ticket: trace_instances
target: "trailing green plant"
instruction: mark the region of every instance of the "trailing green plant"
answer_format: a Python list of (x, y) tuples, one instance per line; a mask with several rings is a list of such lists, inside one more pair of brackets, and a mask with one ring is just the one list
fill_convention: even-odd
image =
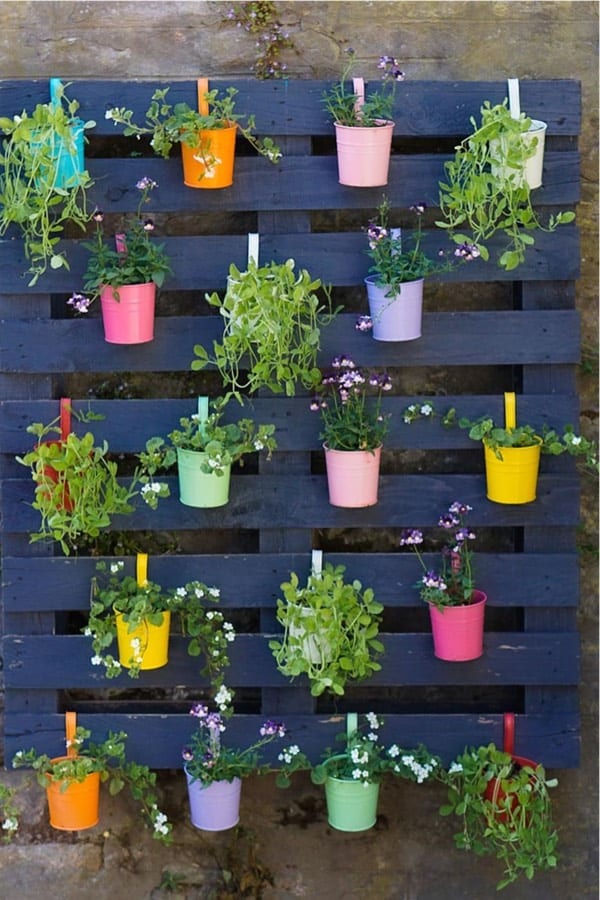
[(285, 77), (288, 66), (280, 58), (282, 50), (297, 49), (288, 32), (283, 31), (278, 17), (276, 4), (270, 0), (251, 0), (251, 2), (235, 3), (221, 20), (222, 24), (233, 25), (253, 36), (257, 50), (255, 63), (253, 67), (254, 73), (259, 80)]
[(312, 696), (319, 696), (326, 691), (339, 696), (344, 694), (346, 683), (362, 681), (382, 668), (377, 659), (385, 650), (378, 636), (383, 607), (375, 598), (372, 588), (365, 588), (357, 578), (348, 583), (344, 579), (345, 566), (335, 566), (327, 563), (321, 571), (312, 570), (305, 585), (301, 585), (296, 573), (291, 571), (289, 580), (281, 584), (283, 598), (277, 598), (277, 619), (284, 629), (283, 636), (268, 642), (280, 672), (292, 679), (303, 674), (310, 680)]
[(9, 843), (16, 834), (19, 828), (19, 810), (15, 801), (16, 789), (0, 782), (0, 818), (3, 842)]
[(87, 293), (91, 293), (91, 297), (75, 292), (66, 302), (78, 312), (87, 313), (91, 304), (106, 286), (112, 287), (114, 299), (119, 300), (118, 288), (125, 285), (142, 284), (153, 282), (160, 288), (165, 278), (172, 270), (163, 245), (155, 243), (150, 239), (155, 227), (153, 219), (143, 216), (144, 205), (149, 202), (149, 195), (159, 184), (145, 176), (136, 183), (136, 189), (141, 192), (135, 220), (125, 232), (115, 234), (110, 242), (104, 237), (104, 213), (97, 208), (91, 217), (97, 225), (93, 240), (84, 243), (84, 247), (89, 251), (90, 256), (84, 278), (83, 290)]
[[(58, 418), (48, 424), (32, 423), (26, 430), (37, 438), (34, 448), (15, 460), (29, 469), (36, 490), (32, 506), (41, 516), (38, 530), (30, 534), (30, 541), (58, 541), (65, 555), (77, 549), (79, 539), (83, 537), (94, 538), (110, 526), (113, 516), (130, 514), (133, 510), (132, 500), (138, 493), (151, 508), (156, 508), (159, 497), (168, 496), (168, 485), (145, 478), (138, 468), (126, 484), (119, 484), (117, 463), (110, 459), (108, 442), (104, 441), (97, 445), (93, 434), (88, 432), (81, 436), (71, 432), (63, 439)], [(89, 411), (77, 416), (82, 422), (103, 418)]]
[(323, 427), (319, 437), (329, 449), (350, 451), (359, 450), (374, 450), (382, 445), (389, 426), (389, 416), (381, 413), (382, 394), (392, 389), (392, 382), (387, 372), (378, 373), (361, 370), (348, 355), (334, 357), (331, 363), (331, 371), (322, 376), (318, 393), (313, 398), (310, 405), (311, 410), (320, 413)]
[(334, 123), (345, 126), (358, 127), (377, 127), (390, 122), (393, 118), (394, 101), (397, 82), (403, 81), (405, 76), (399, 68), (397, 59), (390, 56), (380, 56), (377, 69), (383, 70), (381, 87), (377, 90), (369, 91), (362, 104), (358, 104), (359, 98), (352, 88), (351, 76), (356, 63), (356, 54), (354, 48), (347, 48), (345, 52), (347, 56), (347, 61), (339, 83), (334, 83), (330, 89), (323, 94), (323, 105)]
[(531, 191), (523, 174), (526, 160), (534, 154), (537, 138), (526, 140), (525, 136), (531, 125), (531, 119), (522, 114), (518, 119), (513, 118), (505, 100), (493, 106), (487, 100), (481, 108), (481, 125), (471, 116), (473, 132), (456, 147), (454, 158), (444, 164), (445, 180), (440, 182), (439, 205), (443, 218), (435, 224), (446, 230), (457, 244), (469, 243), (475, 245), (484, 261), (490, 259), (486, 243), (499, 231), (507, 238), (507, 243), (497, 263), (508, 272), (516, 268), (524, 261), (526, 249), (536, 243), (532, 233), (537, 230), (552, 232), (559, 226), (573, 221), (576, 215), (571, 211), (552, 214), (544, 226), (532, 206)]
[(295, 744), (285, 748), (278, 756), (281, 766), (276, 779), (277, 786), (285, 788), (291, 784), (291, 777), (296, 771), (310, 770), (311, 780), (316, 784), (324, 784), (329, 777), (359, 782), (365, 785), (382, 781), (386, 773), (420, 784), (436, 775), (440, 769), (440, 760), (421, 744), (416, 749), (404, 750), (394, 743), (386, 747), (380, 740), (379, 729), (385, 722), (372, 711), (364, 715), (364, 722), (348, 732), (339, 733), (335, 739), (342, 748), (326, 748), (319, 763), (312, 765), (307, 756)]
[(402, 532), (399, 542), (400, 546), (410, 547), (415, 553), (424, 571), (422, 578), (415, 586), (419, 589), (421, 598), (424, 602), (434, 604), (440, 611), (447, 607), (468, 605), (473, 601), (474, 581), (471, 541), (475, 540), (476, 535), (465, 523), (466, 518), (472, 507), (455, 500), (438, 521), (438, 526), (445, 531), (446, 543), (441, 552), (442, 565), (439, 573), (427, 568), (419, 549), (423, 541), (423, 533), (418, 529), (406, 529)]
[[(226, 294), (221, 298), (216, 292), (206, 296), (207, 302), (218, 310), (223, 320), (223, 335), (220, 342), (213, 341), (212, 355), (202, 344), (194, 346), (195, 359), (191, 363), (192, 370), (198, 371), (213, 363), (218, 370), (226, 389), (241, 402), (243, 392), (254, 393), (263, 388), (293, 397), (298, 385), (308, 388), (314, 387), (321, 375), (316, 362), (320, 346), (320, 329), (330, 323), (337, 313), (331, 309), (330, 289), (303, 269), (296, 273), (294, 259), (281, 263), (272, 262), (261, 267), (252, 259), (243, 273), (234, 264), (230, 266)], [(326, 301), (322, 302), (317, 291), (324, 289)]]
[(203, 95), (208, 105), (208, 112), (202, 113), (182, 101), (172, 106), (166, 98), (170, 88), (157, 89), (152, 96), (143, 125), (137, 125), (133, 120), (133, 111), (122, 108), (111, 108), (106, 113), (106, 117), (116, 125), (122, 125), (124, 136), (136, 136), (151, 135), (150, 145), (157, 155), (167, 159), (174, 144), (181, 143), (194, 148), (206, 168), (204, 176), (210, 178), (217, 161), (211, 149), (210, 137), (202, 136), (201, 132), (229, 127), (235, 124), (242, 135), (258, 153), (274, 164), (281, 160), (281, 151), (271, 138), (258, 139), (255, 135), (255, 116), (235, 113), (235, 100), (238, 90), (230, 85), (222, 94), (216, 88)]
[(107, 783), (110, 795), (115, 796), (127, 785), (133, 799), (138, 801), (144, 821), (152, 828), (154, 838), (166, 844), (171, 843), (172, 826), (164, 813), (157, 806), (156, 775), (148, 767), (126, 759), (125, 752), (126, 732), (109, 732), (106, 740), (99, 745), (89, 741), (92, 732), (78, 725), (72, 742), (77, 752), (72, 756), (51, 758), (45, 754), (40, 754), (34, 749), (17, 751), (12, 761), (13, 768), (29, 767), (34, 770), (37, 782), (45, 790), (51, 781), (61, 783), (61, 791), (66, 790), (70, 783), (85, 781), (88, 775), (98, 772), (102, 783)]
[(445, 770), (440, 770), (438, 777), (448, 788), (447, 802), (439, 809), (442, 816), (458, 816), (461, 827), (454, 837), (457, 847), (482, 855), (493, 855), (504, 864), (504, 874), (497, 886), (498, 891), (522, 876), (530, 881), (539, 870), (553, 870), (557, 864), (556, 852), (558, 836), (552, 820), (550, 789), (556, 786), (557, 779), (548, 779), (542, 766), (520, 765), (511, 755), (500, 750), (493, 744), (476, 748), (468, 748)]
[(59, 178), (59, 160), (61, 146), (63, 155), (76, 156), (74, 133), (91, 129), (95, 124), (93, 120), (83, 121), (77, 117), (78, 101), (66, 99), (63, 84), (57, 86), (56, 101), (36, 105), (31, 114), (25, 110), (12, 118), (0, 117), (0, 130), (5, 134), (0, 155), (0, 237), (4, 236), (11, 225), (17, 225), (23, 237), (25, 256), (29, 263), (28, 273), (32, 276), (28, 286), (34, 286), (47, 269), (70, 268), (65, 252), (57, 247), (66, 227), (71, 223), (85, 232), (89, 218), (86, 202), (86, 192), (94, 184), (86, 169), (76, 174), (63, 184)]
[(277, 445), (274, 435), (275, 425), (256, 425), (251, 419), (245, 418), (226, 424), (221, 422), (228, 398), (220, 397), (211, 401), (212, 412), (202, 421), (198, 413), (180, 419), (180, 429), (176, 429), (167, 435), (170, 446), (160, 437), (152, 437), (147, 441), (145, 451), (138, 455), (143, 469), (149, 479), (159, 470), (169, 468), (177, 462), (177, 448), (205, 453), (206, 457), (199, 467), (204, 474), (224, 475), (226, 467), (237, 461), (243, 466), (243, 457), (249, 453), (266, 451), (269, 460)]
[[(216, 693), (219, 706), (227, 707), (232, 692), (219, 693), (223, 683), (225, 670), (229, 664), (229, 644), (235, 640), (235, 629), (214, 606), (219, 602), (220, 590), (196, 580), (175, 588), (164, 591), (160, 585), (150, 581), (140, 584), (135, 576), (123, 575), (124, 561), (114, 561), (109, 564), (100, 560), (95, 568), (99, 574), (92, 579), (89, 620), (82, 632), (92, 639), (93, 655), (90, 662), (95, 666), (103, 665), (107, 679), (115, 677), (122, 673), (122, 664), (109, 652), (117, 635), (116, 615), (121, 614), (129, 634), (146, 625), (161, 626), (167, 611), (178, 620), (180, 633), (188, 638), (187, 653), (193, 657), (203, 657), (201, 674), (210, 679), (211, 687)], [(138, 678), (143, 658), (143, 648), (138, 638), (131, 639), (131, 657), (128, 661), (127, 674), (132, 678)]]
[[(468, 431), (468, 436), (473, 440), (482, 442), (493, 451), (496, 457), (502, 461), (502, 448), (533, 446), (539, 444), (543, 454), (558, 456), (566, 452), (570, 455), (581, 459), (585, 470), (596, 474), (600, 471), (597, 444), (576, 433), (572, 425), (568, 424), (561, 429), (562, 433), (546, 425), (539, 429), (529, 425), (518, 425), (512, 429), (496, 425), (492, 417), (483, 416), (475, 420), (458, 416), (456, 409), (451, 407), (442, 415), (441, 420), (445, 427), (459, 427)], [(420, 419), (430, 419), (438, 415), (431, 401), (423, 404), (412, 404), (404, 410), (403, 419), (407, 425)]]

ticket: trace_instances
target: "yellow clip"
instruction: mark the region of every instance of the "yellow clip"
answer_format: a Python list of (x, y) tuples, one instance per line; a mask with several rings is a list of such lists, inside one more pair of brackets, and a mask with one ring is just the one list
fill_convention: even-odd
[(207, 116), (209, 113), (208, 102), (205, 95), (209, 92), (209, 84), (207, 78), (199, 78), (197, 81), (197, 86), (198, 108), (200, 115)]
[(514, 392), (505, 392), (504, 397), (505, 426), (506, 430), (514, 430), (516, 427), (516, 396)]
[(148, 554), (144, 553), (138, 553), (136, 560), (136, 578), (138, 587), (144, 587), (148, 581), (147, 576)]

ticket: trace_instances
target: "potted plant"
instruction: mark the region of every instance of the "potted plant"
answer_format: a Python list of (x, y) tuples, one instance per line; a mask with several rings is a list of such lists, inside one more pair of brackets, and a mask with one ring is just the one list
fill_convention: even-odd
[(556, 851), (558, 836), (552, 821), (551, 797), (549, 791), (558, 784), (556, 779), (548, 779), (542, 766), (498, 749), (493, 743), (477, 748), (468, 748), (454, 760), (447, 770), (438, 770), (438, 777), (448, 788), (448, 800), (440, 809), (441, 816), (457, 815), (461, 821), (460, 829), (455, 835), (456, 846), (465, 850), (471, 850), (478, 855), (493, 855), (504, 864), (504, 873), (497, 886), (500, 890), (521, 876), (531, 880), (538, 871), (555, 868), (557, 863)]
[(339, 182), (344, 185), (359, 187), (373, 187), (387, 184), (393, 127), (393, 112), (396, 83), (404, 80), (404, 73), (399, 69), (397, 60), (390, 56), (381, 56), (377, 67), (383, 71), (381, 88), (365, 95), (363, 79), (353, 79), (351, 89), (347, 86), (355, 64), (355, 52), (351, 47), (346, 50), (348, 60), (339, 83), (335, 83), (323, 96), (323, 105), (334, 123), (337, 149)]
[(381, 413), (382, 394), (392, 389), (392, 383), (388, 373), (362, 371), (348, 355), (334, 357), (331, 363), (331, 370), (322, 376), (319, 392), (312, 400), (310, 409), (321, 414), (322, 430), (319, 436), (323, 442), (330, 504), (353, 509), (377, 504), (381, 449), (387, 430), (389, 417)]
[(67, 302), (77, 313), (87, 313), (94, 298), (100, 297), (106, 342), (122, 344), (137, 344), (153, 340), (156, 290), (162, 286), (171, 269), (163, 244), (155, 244), (151, 237), (155, 227), (153, 219), (143, 216), (144, 205), (149, 202), (149, 193), (159, 185), (150, 178), (144, 177), (135, 184), (140, 193), (136, 218), (127, 231), (116, 233), (112, 242), (106, 240), (104, 234), (104, 213), (96, 209), (92, 217), (96, 224), (95, 237), (84, 244), (90, 255), (84, 279), (84, 290), (92, 295), (74, 293)]
[(421, 336), (424, 279), (438, 273), (451, 271), (458, 260), (466, 262), (477, 258), (480, 251), (473, 245), (464, 244), (456, 248), (450, 257), (442, 250), (438, 252), (436, 260), (431, 259), (422, 248), (422, 217), (426, 209), (425, 203), (418, 203), (410, 207), (417, 220), (416, 230), (405, 237), (400, 228), (389, 227), (390, 205), (388, 199), (384, 197), (378, 209), (377, 219), (370, 221), (366, 231), (368, 239), (368, 254), (373, 262), (365, 281), (368, 297), (370, 317), (361, 316), (356, 327), (362, 331), (371, 330), (374, 339), (384, 341), (404, 341), (415, 340)]
[[(222, 298), (215, 292), (206, 296), (207, 302), (218, 310), (223, 322), (223, 334), (220, 342), (213, 342), (212, 355), (201, 345), (195, 345), (191, 368), (195, 371), (202, 370), (210, 363), (216, 366), (225, 388), (241, 402), (243, 392), (254, 394), (260, 389), (266, 388), (274, 393), (294, 396), (298, 385), (311, 389), (321, 376), (317, 367), (317, 355), (320, 348), (320, 329), (330, 323), (336, 314), (331, 310), (330, 289), (303, 269), (296, 272), (294, 260), (289, 259), (282, 263), (271, 262), (261, 267), (252, 259), (246, 271), (240, 272), (234, 264), (230, 266), (226, 292)], [(318, 293), (322, 288), (327, 302), (322, 301)]]
[[(48, 424), (32, 423), (26, 430), (37, 438), (36, 445), (27, 453), (16, 457), (17, 462), (29, 468), (35, 487), (35, 495), (32, 507), (40, 513), (39, 529), (30, 535), (31, 542), (44, 541), (58, 541), (64, 554), (68, 555), (85, 539), (95, 538), (110, 526), (113, 516), (130, 514), (133, 510), (132, 499), (139, 494), (149, 506), (155, 509), (159, 496), (168, 496), (168, 485), (154, 481), (145, 483), (140, 472), (136, 471), (127, 484), (119, 483), (117, 463), (111, 459), (107, 442), (96, 444), (94, 436), (89, 430), (83, 436), (62, 430), (59, 417)], [(102, 417), (90, 412), (78, 415), (82, 422)], [(55, 435), (59, 435), (59, 439), (51, 439)]]
[[(562, 434), (546, 425), (541, 428), (516, 424), (516, 396), (512, 391), (504, 394), (505, 425), (497, 425), (491, 416), (483, 416), (475, 420), (459, 416), (455, 408), (450, 408), (442, 416), (443, 426), (467, 428), (470, 439), (483, 442), (486, 473), (486, 490), (488, 499), (496, 503), (519, 504), (535, 501), (536, 496), (538, 471), (541, 453), (556, 456), (566, 453), (575, 457), (581, 457), (585, 470), (597, 474), (599, 470), (597, 443), (575, 433), (572, 425), (562, 426)], [(410, 405), (403, 413), (404, 421), (409, 424), (421, 418), (433, 418), (437, 413), (432, 403)]]
[(464, 661), (476, 659), (482, 655), (483, 645), (484, 613), (487, 595), (474, 587), (474, 578), (471, 543), (476, 537), (475, 533), (466, 526), (466, 518), (472, 507), (457, 501), (452, 503), (447, 512), (440, 517), (438, 524), (444, 531), (446, 542), (441, 554), (442, 562), (441, 570), (437, 572), (428, 568), (419, 549), (423, 541), (423, 533), (417, 529), (408, 529), (403, 531), (399, 542), (401, 547), (408, 547), (414, 551), (424, 571), (422, 578), (417, 584), (422, 600), (428, 604), (433, 637), (435, 657), (449, 661)]
[[(203, 657), (202, 675), (210, 678), (212, 688), (218, 692), (223, 684), (223, 673), (229, 664), (228, 649), (235, 636), (235, 629), (214, 606), (219, 600), (220, 592), (218, 588), (196, 581), (165, 591), (157, 584), (148, 580), (145, 575), (147, 560), (146, 554), (138, 554), (136, 577), (123, 574), (124, 561), (112, 561), (109, 566), (103, 561), (98, 562), (96, 567), (99, 574), (92, 579), (89, 620), (82, 633), (92, 638), (92, 665), (103, 665), (107, 678), (115, 678), (125, 667), (130, 678), (137, 678), (141, 670), (157, 669), (167, 664), (169, 633), (173, 618), (178, 618), (180, 634), (188, 637), (188, 652), (191, 657)], [(116, 637), (118, 648), (118, 660), (113, 656), (111, 649)]]
[(65, 253), (57, 246), (67, 225), (71, 223), (85, 231), (89, 216), (86, 204), (86, 192), (94, 184), (84, 167), (83, 152), (84, 132), (96, 124), (92, 121), (82, 121), (76, 114), (80, 104), (75, 100), (67, 100), (63, 86), (58, 79), (51, 79), (51, 102), (37, 105), (31, 114), (24, 110), (12, 118), (0, 117), (0, 130), (5, 134), (0, 159), (0, 237), (4, 237), (11, 225), (16, 225), (23, 237), (25, 256), (29, 263), (28, 274), (32, 275), (29, 285), (34, 286), (47, 269), (70, 268)]
[(445, 180), (440, 182), (439, 205), (443, 218), (435, 224), (447, 230), (451, 238), (458, 244), (466, 242), (476, 245), (483, 259), (489, 259), (487, 243), (498, 231), (509, 240), (497, 263), (507, 271), (513, 270), (524, 261), (526, 249), (535, 243), (532, 233), (537, 230), (552, 232), (561, 224), (572, 222), (575, 217), (573, 212), (560, 212), (550, 216), (547, 225), (543, 225), (532, 206), (530, 186), (523, 175), (527, 162), (535, 152), (535, 143), (526, 137), (532, 123), (531, 119), (524, 116), (513, 118), (506, 101), (493, 106), (487, 100), (481, 108), (481, 125), (472, 117), (473, 132), (456, 147), (454, 158), (444, 164)]
[(126, 761), (125, 752), (126, 732), (109, 732), (107, 739), (99, 744), (89, 741), (91, 734), (89, 730), (76, 725), (75, 713), (66, 712), (66, 756), (52, 758), (33, 749), (17, 752), (12, 761), (13, 768), (28, 767), (34, 770), (37, 781), (47, 794), (51, 826), (59, 830), (76, 831), (93, 827), (99, 821), (99, 791), (101, 783), (107, 783), (112, 797), (127, 785), (133, 798), (139, 803), (144, 820), (152, 829), (154, 839), (170, 844), (172, 827), (164, 813), (159, 810), (155, 788), (156, 776), (148, 768), (133, 761)]
[(301, 584), (297, 574), (291, 571), (289, 580), (281, 584), (283, 598), (277, 598), (277, 619), (284, 629), (282, 637), (268, 641), (280, 673), (292, 678), (305, 674), (310, 682), (312, 696), (319, 696), (326, 691), (338, 696), (344, 695), (346, 683), (364, 680), (382, 668), (377, 659), (383, 652), (384, 648), (378, 637), (383, 608), (375, 599), (373, 589), (364, 587), (357, 578), (347, 583), (344, 578), (345, 566), (334, 566), (328, 563), (322, 571), (314, 565), (305, 584)]
[(261, 760), (261, 749), (276, 739), (285, 737), (286, 729), (283, 723), (268, 720), (260, 727), (258, 740), (243, 749), (225, 746), (223, 736), (227, 727), (221, 713), (211, 712), (204, 703), (195, 703), (189, 712), (197, 721), (197, 726), (182, 754), (189, 798), (191, 821), (196, 828), (208, 831), (222, 831), (233, 827), (238, 823), (242, 779), (254, 774), (264, 774), (272, 768)]
[(145, 450), (140, 456), (143, 469), (149, 479), (161, 468), (169, 468), (177, 462), (181, 503), (194, 507), (211, 508), (227, 504), (229, 500), (230, 477), (232, 464), (238, 462), (243, 466), (243, 457), (248, 454), (265, 450), (269, 458), (277, 445), (274, 437), (275, 425), (256, 425), (250, 418), (244, 418), (236, 422), (222, 423), (228, 398), (220, 397), (208, 402), (208, 397), (200, 397), (198, 407), (199, 412), (180, 419), (180, 427), (167, 435), (170, 446), (162, 437), (152, 437), (146, 444)]
[(199, 110), (193, 109), (184, 101), (171, 106), (167, 99), (169, 88), (156, 90), (152, 96), (150, 105), (145, 115), (145, 124), (140, 126), (133, 122), (133, 112), (124, 108), (114, 108), (107, 111), (106, 118), (125, 127), (123, 133), (127, 136), (153, 135), (149, 144), (157, 155), (167, 158), (174, 144), (181, 144), (184, 179), (185, 185), (195, 188), (221, 188), (231, 186), (233, 179), (235, 141), (238, 130), (256, 151), (274, 164), (282, 157), (279, 148), (270, 138), (259, 139), (254, 135), (255, 117), (235, 113), (235, 100), (238, 90), (229, 86), (221, 95), (216, 88), (208, 92), (207, 86), (199, 86)]
[(348, 713), (346, 731), (335, 738), (344, 746), (339, 750), (327, 748), (320, 763), (313, 766), (297, 745), (286, 747), (277, 757), (282, 765), (277, 777), (277, 786), (286, 788), (290, 783), (291, 775), (296, 771), (310, 769), (312, 783), (324, 785), (329, 824), (335, 829), (348, 832), (356, 832), (370, 829), (376, 822), (380, 786), (386, 773), (421, 784), (436, 774), (440, 767), (439, 759), (431, 754), (423, 745), (411, 750), (404, 750), (394, 743), (387, 747), (380, 740), (379, 729), (384, 722), (372, 712), (364, 716), (364, 722), (359, 727), (357, 714)]

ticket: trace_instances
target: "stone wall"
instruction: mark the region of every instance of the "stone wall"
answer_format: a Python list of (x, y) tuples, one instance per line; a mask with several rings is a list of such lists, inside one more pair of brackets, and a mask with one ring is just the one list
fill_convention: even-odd
[[(581, 143), (582, 199), (577, 212), (582, 238), (581, 275), (576, 294), (582, 316), (585, 365), (581, 376), (582, 426), (591, 437), (597, 427), (598, 265), (598, 45), (598, 5), (588, 2), (284, 2), (277, 4), (281, 21), (296, 46), (284, 54), (290, 78), (338, 77), (345, 48), (352, 45), (368, 79), (376, 76), (375, 63), (380, 54), (397, 55), (408, 79), (578, 78), (582, 82), (584, 111)], [(275, 887), (264, 895), (282, 900), (289, 897), (441, 900), (446, 897), (474, 900), (493, 896), (498, 867), (452, 849), (452, 825), (434, 814), (443, 797), (434, 789), (400, 785), (384, 803), (382, 822), (370, 835), (345, 836), (327, 831), (319, 804), (319, 790), (305, 783), (282, 796), (269, 785), (249, 783), (244, 804), (244, 821), (257, 833), (258, 852), (274, 873)], [(253, 37), (223, 22), (230, 4), (214, 2), (100, 2), (3, 2), (1, 6), (0, 53), (2, 78), (103, 78), (176, 79), (197, 76), (250, 76), (256, 53)], [(182, 823), (176, 847), (165, 852), (137, 835), (123, 804), (103, 818), (103, 826), (75, 840), (62, 838), (63, 872), (58, 874), (56, 894), (44, 879), (58, 837), (43, 826), (44, 809), (31, 798), (29, 810), (35, 825), (21, 840), (36, 847), (17, 845), (0, 850), (4, 876), (26, 900), (43, 890), (48, 898), (63, 896), (66, 883), (72, 898), (88, 896), (87, 882), (97, 898), (146, 898), (161, 878), (161, 870), (206, 865), (209, 881), (214, 867), (211, 854), (219, 844), (198, 836)], [(582, 684), (583, 749), (581, 769), (561, 773), (556, 796), (557, 819), (561, 832), (561, 865), (557, 872), (506, 890), (510, 900), (591, 896), (597, 887), (597, 596), (597, 484), (585, 486), (583, 503), (581, 632), (583, 653)], [(164, 783), (172, 810), (184, 809), (179, 783)], [(197, 872), (196, 887), (188, 887), (187, 897), (209, 897), (207, 884)], [(127, 875), (123, 889), (111, 879), (124, 867)]]

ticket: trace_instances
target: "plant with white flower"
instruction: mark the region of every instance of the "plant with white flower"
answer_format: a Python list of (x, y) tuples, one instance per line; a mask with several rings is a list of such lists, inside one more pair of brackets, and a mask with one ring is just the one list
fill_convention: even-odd
[(203, 473), (223, 477), (230, 466), (237, 462), (243, 466), (244, 456), (255, 452), (266, 451), (268, 460), (277, 446), (274, 425), (257, 425), (249, 418), (223, 423), (226, 414), (227, 398), (219, 397), (210, 402), (212, 409), (202, 421), (197, 413), (180, 419), (180, 428), (172, 431), (167, 436), (167, 440), (157, 436), (150, 438), (139, 457), (145, 481), (150, 483), (157, 470), (170, 468), (177, 463), (177, 450), (195, 451), (204, 455), (199, 459), (199, 468)]
[(14, 798), (17, 791), (13, 788), (0, 782), (0, 821), (2, 821), (2, 840), (6, 843), (10, 842), (18, 830), (19, 826), (19, 811)]
[[(137, 578), (124, 572), (125, 561), (111, 562), (99, 561), (96, 566), (98, 574), (92, 580), (89, 621), (81, 631), (92, 640), (93, 655), (91, 665), (104, 665), (106, 678), (116, 678), (125, 667), (130, 678), (137, 678), (142, 667), (147, 643), (147, 625), (161, 626), (167, 613), (178, 622), (180, 633), (188, 638), (187, 650), (190, 656), (202, 658), (201, 674), (209, 679), (212, 690), (218, 691), (223, 682), (223, 673), (229, 664), (228, 647), (235, 639), (235, 630), (220, 610), (212, 608), (219, 602), (220, 590), (196, 580), (164, 591), (160, 585), (150, 581), (139, 583)], [(128, 632), (128, 649), (120, 648), (119, 660), (110, 652), (117, 634), (117, 615), (121, 615)]]

